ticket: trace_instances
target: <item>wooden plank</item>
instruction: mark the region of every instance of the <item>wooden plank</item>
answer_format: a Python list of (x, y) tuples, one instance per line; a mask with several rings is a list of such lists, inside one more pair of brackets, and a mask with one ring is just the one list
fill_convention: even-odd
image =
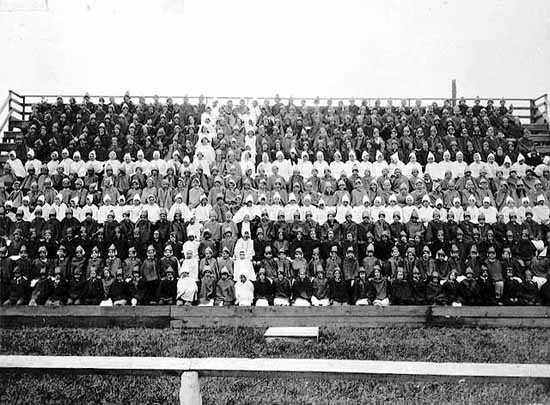
[(165, 328), (170, 326), (170, 310), (169, 306), (111, 307), (87, 306), (68, 306), (50, 307), (40, 306), (36, 307), (21, 306), (17, 307), (0, 307), (0, 324), (5, 327), (33, 326), (38, 327), (46, 326), (51, 327), (105, 327), (138, 327)]
[(275, 317), (271, 318), (263, 317), (242, 318), (234, 317), (230, 318), (226, 317), (219, 318), (215, 317), (190, 317), (171, 321), (171, 326), (175, 328), (233, 327), (259, 327), (282, 326), (290, 326), (303, 327), (315, 325), (321, 327), (339, 327), (362, 328), (399, 327), (423, 327), (427, 325), (425, 317), (339, 317), (335, 316), (329, 317)]
[(429, 310), (429, 306), (379, 307), (362, 307), (349, 306), (345, 307), (171, 307), (171, 327), (177, 328), (224, 327), (238, 327), (242, 326), (253, 327), (287, 326), (302, 327), (312, 326), (335, 327), (384, 327), (401, 326), (418, 327), (425, 326)]
[(264, 337), (309, 337), (318, 338), (319, 334), (319, 327), (269, 327), (264, 334)]
[(391, 327), (421, 327), (430, 325), (504, 327), (550, 327), (550, 307), (478, 307), (410, 306), (370, 307), (230, 307), (188, 307), (166, 306), (110, 307), (88, 306), (32, 307), (23, 306), (19, 307), (0, 307), (0, 325), (8, 326), (112, 327), (110, 326), (129, 327), (143, 326), (154, 327), (198, 328), (203, 327)]
[(530, 110), (531, 108), (532, 107), (526, 106), (514, 106), (514, 110)]
[(363, 316), (395, 317), (410, 316), (426, 316), (430, 310), (430, 306), (390, 306), (386, 307), (370, 306), (317, 307), (240, 307), (236, 306), (226, 307), (199, 307), (171, 306), (171, 315), (172, 319), (181, 319), (182, 317), (197, 316), (202, 316), (231, 317), (238, 316), (271, 317), (275, 316), (286, 317), (301, 316), (305, 317), (312, 316), (346, 316), (350, 315)]
[(542, 318), (485, 318), (463, 317), (455, 317), (457, 318), (449, 317), (445, 318), (441, 317), (434, 317), (431, 322), (434, 326), (456, 327), (495, 328), (550, 328), (550, 319)]
[(442, 306), (434, 306), (432, 309), (432, 316), (455, 317), (502, 318), (550, 318), (550, 307), (544, 306), (498, 306), (476, 307), (464, 306), (460, 307)]
[(524, 127), (527, 128), (531, 131), (547, 131), (549, 128), (547, 124), (528, 124)]
[(253, 359), (241, 358), (182, 358), (65, 356), (15, 356), (0, 356), (0, 372), (22, 372), (133, 375), (137, 374), (156, 375), (161, 374), (176, 375), (185, 372), (198, 372), (201, 377), (255, 377), (262, 375), (273, 377), (289, 376), (298, 377), (376, 378), (437, 379), (471, 379), (485, 382), (490, 381), (503, 382), (546, 381), (550, 380), (550, 364), (524, 364), (454, 363), (355, 360), (313, 359), (286, 359), (264, 358)]
[(108, 307), (104, 307), (88, 305), (76, 305), (74, 306), (38, 306), (34, 307), (24, 306), (0, 307), (0, 316), (8, 315), (35, 316), (63, 317), (66, 316), (93, 316), (97, 317), (104, 316), (109, 316), (113, 317), (133, 315), (134, 316), (170, 316), (170, 306), (138, 306), (134, 307), (130, 306)]
[(430, 323), (441, 326), (468, 327), (489, 327), (546, 328), (550, 327), (550, 307), (499, 307), (432, 307), (432, 315)]
[(550, 135), (541, 133), (542, 134), (535, 134), (529, 135), (528, 139), (536, 143), (546, 143), (550, 142)]
[(264, 337), (267, 343), (276, 342), (300, 343), (318, 341), (319, 337), (319, 327), (269, 327), (264, 334)]

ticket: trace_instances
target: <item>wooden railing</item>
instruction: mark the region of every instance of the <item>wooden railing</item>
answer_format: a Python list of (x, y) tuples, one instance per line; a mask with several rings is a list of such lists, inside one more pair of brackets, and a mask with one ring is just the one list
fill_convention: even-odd
[[(347, 105), (351, 98), (355, 99), (357, 106), (364, 100), (372, 107), (376, 101), (380, 101), (382, 106), (386, 106), (391, 102), (393, 106), (399, 106), (403, 100), (407, 107), (414, 106), (418, 100), (425, 106), (434, 102), (441, 106), (446, 100), (452, 103), (458, 100), (447, 97), (399, 97), (391, 98), (369, 97), (279, 97), (280, 101), (286, 105), (291, 99), (295, 105), (300, 105), (303, 99), (308, 106), (316, 102), (325, 106), (330, 99), (333, 106), (337, 106), (340, 101)], [(248, 105), (255, 99), (261, 106), (264, 100), (268, 100), (273, 104), (274, 96), (265, 97), (217, 96), (200, 96), (194, 95), (190, 96), (178, 95), (132, 95), (132, 99), (135, 103), (141, 96), (148, 103), (152, 103), (156, 97), (161, 103), (170, 98), (175, 103), (182, 103), (186, 96), (190, 103), (197, 103), (200, 97), (204, 97), (204, 102), (209, 103), (215, 100), (224, 103), (230, 100), (237, 105), (241, 99)], [(548, 115), (548, 98), (546, 94), (536, 98), (505, 98), (507, 105), (513, 104), (519, 118), (526, 124), (535, 122), (537, 108), (541, 110), (542, 114)], [(57, 97), (62, 97), (66, 104), (70, 98), (75, 98), (77, 103), (82, 103), (83, 95), (75, 95), (67, 94), (59, 95), (37, 94), (23, 94), (25, 108), (23, 114), (25, 116), (29, 115), (31, 111), (30, 106), (43, 101), (55, 103)], [(107, 95), (95, 94), (89, 95), (91, 102), (97, 102), (100, 97), (104, 98), (107, 104), (110, 97), (114, 97), (117, 102), (122, 102), (124, 95)], [(487, 100), (493, 100), (497, 107), (501, 97), (480, 97), (482, 104), (486, 104)], [(465, 101), (471, 104), (475, 101), (476, 97), (466, 97)]]
[(0, 105), (0, 134), (2, 134), (4, 129), (8, 123), (8, 122), (10, 118), (10, 112), (8, 106), (10, 98), (9, 95)]
[(202, 403), (200, 391), (199, 377), (279, 377), (350, 378), (372, 378), (378, 380), (448, 381), (469, 380), (476, 382), (518, 383), (547, 382), (550, 378), (550, 364), (525, 364), (453, 363), (354, 360), (315, 359), (235, 358), (191, 358), (125, 357), (63, 356), (0, 356), (0, 372), (12, 374), (15, 372), (77, 374), (148, 375), (181, 375), (180, 404), (194, 405)]

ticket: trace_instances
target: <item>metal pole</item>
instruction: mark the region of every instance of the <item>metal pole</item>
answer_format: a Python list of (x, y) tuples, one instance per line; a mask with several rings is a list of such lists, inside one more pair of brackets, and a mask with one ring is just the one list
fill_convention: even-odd
[(456, 79), (453, 79), (452, 82), (452, 102), (453, 108), (456, 104), (457, 93), (456, 84)]

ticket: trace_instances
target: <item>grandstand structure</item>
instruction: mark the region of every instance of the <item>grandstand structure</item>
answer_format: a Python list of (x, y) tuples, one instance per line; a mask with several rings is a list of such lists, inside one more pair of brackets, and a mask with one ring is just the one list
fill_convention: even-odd
[(458, 98), (454, 84), (452, 98), (345, 99), (333, 98), (228, 97), (68, 95), (20, 94), (12, 90), (0, 108), (2, 182), (1, 255), (9, 255), (3, 274), (1, 296), (4, 305), (56, 305), (70, 303), (93, 305), (238, 305), (242, 306), (415, 305), (545, 305), (550, 299), (550, 281), (547, 274), (550, 261), (550, 137), (547, 94), (534, 98)]

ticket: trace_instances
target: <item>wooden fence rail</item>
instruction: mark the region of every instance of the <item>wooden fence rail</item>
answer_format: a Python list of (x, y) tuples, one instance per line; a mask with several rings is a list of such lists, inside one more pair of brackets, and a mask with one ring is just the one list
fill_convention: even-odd
[(477, 382), (509, 382), (513, 383), (528, 382), (545, 382), (550, 380), (550, 364), (522, 364), (450, 363), (392, 361), (315, 359), (233, 358), (177, 358), (66, 356), (26, 356), (8, 355), (0, 357), (0, 372), (9, 373), (18, 372), (80, 374), (147, 375), (181, 375), (180, 404), (201, 404), (199, 377), (263, 377), (364, 378), (423, 381), (470, 380)]
[(437, 326), (460, 327), (517, 327), (546, 328), (550, 327), (550, 307), (473, 307), (417, 306), (361, 307), (357, 306), (335, 307), (188, 307), (166, 306), (110, 307), (88, 306), (33, 307), (21, 306), (19, 307), (0, 307), (0, 327), (36, 326), (67, 327), (121, 327), (126, 328), (141, 327), (164, 328), (239, 327), (314, 326), (325, 327), (416, 327)]

